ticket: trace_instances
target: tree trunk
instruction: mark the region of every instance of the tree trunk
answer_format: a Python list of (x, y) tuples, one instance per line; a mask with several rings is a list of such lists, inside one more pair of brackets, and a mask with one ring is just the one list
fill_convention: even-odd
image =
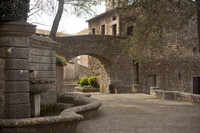
[(197, 12), (197, 21), (198, 35), (198, 39), (199, 51), (200, 53), (200, 0), (196, 0)]
[(63, 11), (64, 5), (64, 0), (58, 0), (59, 4), (55, 19), (54, 19), (50, 33), (50, 36), (49, 37), (53, 39), (57, 38), (56, 37), (56, 34), (58, 29), (59, 23), (61, 19)]

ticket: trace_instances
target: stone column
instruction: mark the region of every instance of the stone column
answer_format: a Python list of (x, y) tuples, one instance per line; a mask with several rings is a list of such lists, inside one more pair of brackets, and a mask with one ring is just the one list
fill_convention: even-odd
[(5, 92), (4, 90), (5, 98), (5, 107), (4, 105), (5, 118), (9, 119), (28, 118), (31, 116), (31, 111), (29, 97), (29, 37), (33, 34), (35, 33), (35, 26), (29, 24), (25, 22), (10, 22), (8, 23), (0, 24), (0, 58), (4, 58), (5, 60), (4, 73), (5, 71)]

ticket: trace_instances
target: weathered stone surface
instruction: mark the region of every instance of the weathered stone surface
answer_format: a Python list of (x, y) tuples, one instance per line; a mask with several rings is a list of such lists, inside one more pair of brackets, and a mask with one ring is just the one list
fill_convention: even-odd
[(41, 105), (51, 105), (56, 103), (57, 101), (57, 96), (56, 91), (49, 91), (45, 93), (42, 93), (41, 96)]
[(14, 104), (22, 104), (29, 103), (29, 93), (6, 93), (5, 98), (5, 102), (7, 105)]
[(54, 64), (56, 60), (56, 57), (51, 57), (39, 56), (31, 55), (30, 60), (30, 62), (35, 63), (46, 63), (50, 64), (50, 63)]
[(56, 64), (44, 64), (34, 63), (30, 63), (30, 66), (34, 69), (32, 70), (41, 71), (55, 71), (56, 69)]
[(1, 47), (0, 50), (0, 57), (10, 58), (21, 59), (28, 59), (29, 57), (29, 48), (24, 48), (10, 47)]
[(29, 70), (29, 61), (26, 59), (7, 59), (5, 62), (5, 69), (10, 70)]
[(9, 92), (13, 93), (17, 92), (15, 93), (20, 92), (18, 93), (25, 92), (29, 92), (29, 81), (17, 82), (18, 81), (14, 82), (6, 82), (5, 87), (5, 92)]
[(42, 49), (40, 48), (41, 49), (37, 48), (31, 48), (30, 50), (30, 54), (33, 55), (37, 55), (51, 57), (55, 57), (56, 53), (55, 50)]
[(55, 78), (56, 76), (56, 71), (35, 71), (31, 73), (30, 76), (31, 79), (36, 78)]
[(25, 81), (29, 80), (29, 71), (27, 70), (6, 70), (5, 73), (5, 79), (8, 81)]
[(0, 36), (0, 46), (5, 47), (11, 47), (9, 46), (16, 47), (25, 47), (23, 48), (27, 47), (28, 49), (29, 45), (29, 38), (25, 37), (10, 36)]
[(30, 112), (31, 112), (30, 108), (30, 104), (15, 104), (13, 105), (6, 105), (5, 108), (6, 118), (9, 119), (13, 119), (26, 118), (30, 118), (31, 114)]
[(5, 102), (4, 95), (5, 86), (5, 82), (4, 79), (5, 81), (4, 68), (4, 59), (1, 59), (0, 57), (0, 119), (3, 118), (4, 118), (4, 106)]
[(35, 94), (37, 95), (32, 95), (30, 96), (31, 108), (31, 116), (34, 117), (39, 117), (40, 115), (40, 103), (41, 99), (40, 98), (40, 94)]
[(0, 80), (0, 92), (4, 92), (5, 87), (5, 83), (4, 80)]

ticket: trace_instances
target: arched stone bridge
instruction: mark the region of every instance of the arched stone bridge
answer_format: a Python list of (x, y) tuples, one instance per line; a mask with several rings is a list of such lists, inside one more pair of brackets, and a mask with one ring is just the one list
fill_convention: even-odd
[(80, 55), (89, 55), (99, 59), (102, 64), (102, 66), (100, 72), (100, 91), (106, 93), (110, 92), (109, 91), (109, 85), (113, 86), (112, 88), (119, 93), (122, 92), (131, 92), (131, 86), (133, 83), (133, 61), (127, 56), (124, 53), (120, 47), (119, 43), (121, 39), (125, 39), (125, 37), (114, 36), (102, 35), (84, 35), (80, 36), (60, 37), (55, 40), (63, 44), (61, 48), (57, 50), (57, 54), (59, 54), (63, 56), (68, 60), (72, 59)]

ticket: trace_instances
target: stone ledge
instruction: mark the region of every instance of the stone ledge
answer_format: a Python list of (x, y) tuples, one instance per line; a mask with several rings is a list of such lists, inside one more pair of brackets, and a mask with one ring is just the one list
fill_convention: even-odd
[(74, 90), (75, 88), (75, 92), (99, 92), (100, 89), (98, 88), (85, 88), (75, 87)]
[(159, 88), (157, 88), (151, 87), (150, 91), (150, 95), (152, 95), (160, 99), (169, 100), (174, 100), (184, 102), (189, 102), (191, 103), (200, 105), (200, 95), (196, 94), (182, 92), (176, 91), (171, 91), (159, 90)]
[(70, 108), (60, 113), (62, 114), (59, 115), (66, 115), (70, 113), (70, 112), (74, 112), (78, 114), (80, 114), (84, 116), (84, 119), (90, 119), (96, 117), (98, 114), (98, 109), (101, 105), (101, 102), (98, 100), (88, 97), (90, 95), (81, 95), (73, 93), (70, 93), (70, 95), (64, 95), (66, 94), (59, 96), (63, 101), (63, 98), (66, 98), (70, 96), (72, 99), (72, 97), (75, 99), (73, 99), (75, 107)]

